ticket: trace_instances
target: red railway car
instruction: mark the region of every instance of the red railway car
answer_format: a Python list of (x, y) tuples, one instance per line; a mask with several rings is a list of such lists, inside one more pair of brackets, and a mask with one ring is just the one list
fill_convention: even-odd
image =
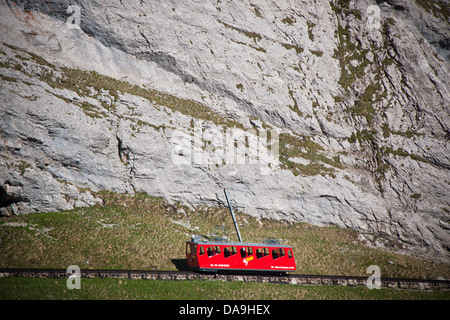
[(194, 238), (190, 241), (186, 241), (186, 251), (187, 261), (190, 268), (201, 271), (210, 271), (214, 272), (219, 270), (266, 271), (282, 273), (296, 270), (296, 266), (294, 257), (292, 247), (279, 244), (257, 243), (210, 241), (198, 240)]
[(203, 271), (233, 270), (248, 271), (257, 271), (285, 273), (288, 271), (296, 271), (296, 266), (292, 247), (275, 243), (244, 243), (242, 240), (226, 190), (224, 190), (225, 195), (237, 234), (239, 242), (213, 241), (208, 241), (204, 240), (200, 237), (193, 237), (191, 241), (186, 241), (186, 254), (188, 266), (192, 269)]

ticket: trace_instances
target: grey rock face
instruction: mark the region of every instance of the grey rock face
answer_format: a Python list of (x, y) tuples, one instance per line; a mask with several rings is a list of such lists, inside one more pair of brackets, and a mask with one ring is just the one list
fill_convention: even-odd
[[(377, 5), (373, 1), (327, 2), (305, 1), (292, 3), (286, 1), (218, 2), (192, 1), (163, 2), (122, 0), (118, 1), (79, 1), (80, 29), (67, 26), (77, 12), (66, 13), (71, 1), (2, 1), (0, 6), (0, 133), (0, 203), (3, 215), (68, 209), (98, 203), (89, 191), (143, 192), (193, 206), (223, 204), (222, 188), (226, 187), (243, 212), (256, 216), (309, 222), (320, 225), (333, 224), (400, 240), (409, 248), (435, 253), (447, 260), (450, 244), (449, 153), (449, 51), (445, 44), (449, 37), (448, 5), (438, 1), (441, 11), (409, 1), (388, 1)], [(235, 143), (244, 147), (244, 163), (237, 161)], [(244, 139), (240, 142), (227, 139), (227, 133)], [(268, 144), (264, 133), (268, 133), (275, 145)]]

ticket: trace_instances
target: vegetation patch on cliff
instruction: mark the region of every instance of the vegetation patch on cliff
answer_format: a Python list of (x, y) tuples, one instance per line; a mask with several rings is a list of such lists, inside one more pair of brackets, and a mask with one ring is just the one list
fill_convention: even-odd
[[(242, 127), (242, 124), (222, 117), (207, 107), (197, 102), (190, 100), (177, 97), (173, 95), (154, 90), (141, 87), (122, 80), (118, 80), (111, 77), (100, 74), (95, 71), (90, 71), (57, 66), (52, 64), (43, 58), (35, 54), (20, 48), (10, 45), (2, 44), (20, 54), (16, 55), (18, 59), (19, 65), (25, 61), (35, 64), (40, 70), (41, 74), (39, 78), (53, 88), (58, 89), (66, 89), (75, 92), (82, 97), (89, 97), (97, 100), (103, 92), (108, 92), (113, 101), (109, 104), (99, 100), (99, 103), (105, 111), (111, 112), (115, 112), (115, 103), (119, 98), (119, 94), (127, 93), (147, 99), (151, 103), (163, 106), (173, 111), (177, 111), (183, 114), (215, 123), (219, 125)], [(88, 116), (95, 117), (104, 117), (104, 113), (88, 102), (84, 102), (79, 105)], [(0, 67), (13, 68), (31, 77), (24, 68), (17, 68), (15, 63), (10, 60), (8, 63), (1, 63)]]

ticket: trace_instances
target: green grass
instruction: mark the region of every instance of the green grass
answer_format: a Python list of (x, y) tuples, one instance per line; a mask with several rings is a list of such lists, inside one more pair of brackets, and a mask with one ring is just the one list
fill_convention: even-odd
[[(279, 136), (279, 146), (281, 169), (291, 170), (296, 175), (302, 174), (303, 175), (316, 175), (320, 174), (323, 175), (327, 174), (332, 175), (336, 172), (335, 168), (343, 169), (343, 166), (338, 159), (338, 156), (331, 159), (325, 155), (326, 153), (323, 147), (313, 141), (309, 137), (303, 136), (295, 136), (288, 133), (281, 133)], [(297, 163), (290, 159), (296, 157), (306, 159), (310, 162), (306, 165)]]
[(450, 293), (446, 291), (420, 291), (391, 289), (387, 288), (370, 290), (365, 287), (323, 286), (308, 286), (269, 284), (242, 282), (203, 281), (199, 280), (190, 281), (186, 280), (181, 281), (124, 279), (85, 279), (81, 278), (81, 289), (67, 290), (66, 279), (7, 278), (0, 278), (0, 300), (100, 300), (136, 299), (141, 300), (224, 300), (311, 300), (323, 299), (340, 300), (360, 299), (407, 300), (415, 299), (428, 300), (450, 300)]
[[(103, 199), (104, 204), (86, 208), (77, 208), (67, 212), (39, 213), (12, 217), (0, 220), (0, 267), (17, 268), (21, 267), (32, 268), (46, 267), (51, 268), (65, 268), (74, 264), (83, 268), (176, 270), (179, 263), (185, 259), (184, 244), (192, 234), (209, 235), (220, 225), (225, 225), (233, 241), (237, 239), (231, 218), (226, 208), (196, 208), (192, 210), (179, 204), (169, 205), (165, 200), (148, 196), (144, 194), (130, 195), (102, 192), (96, 195)], [(450, 269), (448, 265), (405, 255), (396, 254), (390, 251), (366, 247), (358, 241), (358, 232), (336, 227), (318, 227), (303, 223), (297, 223), (255, 218), (236, 211), (237, 218), (244, 241), (257, 242), (269, 238), (281, 238), (285, 244), (293, 245), (297, 268), (297, 273), (366, 276), (367, 266), (374, 264), (381, 267), (381, 277), (435, 278), (439, 276), (450, 279)]]
[[(141, 194), (133, 196), (108, 192), (95, 194), (103, 199), (104, 204), (86, 208), (77, 208), (66, 212), (38, 213), (0, 219), (0, 268), (66, 268), (70, 265), (77, 265), (81, 268), (116, 269), (144, 269), (177, 270), (178, 266), (185, 264), (184, 242), (193, 234), (210, 236), (218, 225), (225, 225), (232, 240), (237, 240), (230, 215), (226, 208), (196, 208), (192, 210), (179, 204), (170, 205), (165, 200)], [(235, 282), (231, 283), (194, 281), (170, 281), (98, 279), (82, 279), (82, 290), (66, 290), (65, 280), (47, 279), (0, 279), (0, 299), (7, 299), (326, 299), (449, 299), (446, 293), (418, 293), (400, 290), (386, 289), (370, 291), (366, 288), (324, 287), (313, 287)], [(293, 245), (297, 268), (297, 273), (366, 276), (367, 267), (374, 264), (380, 267), (382, 277), (430, 278), (450, 278), (450, 269), (448, 265), (378, 249), (366, 247), (357, 240), (358, 232), (334, 227), (317, 227), (303, 223), (294, 223), (255, 218), (236, 211), (236, 216), (244, 241), (258, 242), (268, 238), (281, 238), (285, 244)]]

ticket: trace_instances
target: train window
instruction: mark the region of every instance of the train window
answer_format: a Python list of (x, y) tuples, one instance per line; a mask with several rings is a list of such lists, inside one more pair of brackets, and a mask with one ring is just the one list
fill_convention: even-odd
[(276, 259), (280, 257), (279, 253), (279, 249), (273, 249), (272, 252), (272, 258), (275, 259)]
[(291, 258), (292, 258), (292, 252), (290, 249), (286, 252), (288, 252), (288, 257)]
[(205, 253), (204, 248), (203, 246), (200, 246), (199, 251), (199, 255), (203, 255)]
[(228, 247), (224, 248), (224, 254), (225, 258), (229, 257), (237, 253), (237, 251), (236, 247)]
[(246, 251), (244, 247), (243, 246), (240, 250), (241, 256), (241, 258), (245, 258), (247, 256)]
[(256, 248), (256, 253), (257, 259), (259, 259), (263, 257), (263, 252), (262, 248), (258, 248), (257, 250)]
[(215, 255), (216, 254), (220, 254), (221, 252), (221, 250), (219, 246), (214, 246)]
[(248, 256), (253, 255), (253, 251), (252, 247), (247, 247)]
[(188, 243), (186, 246), (186, 254), (190, 254), (191, 252), (191, 247)]
[(214, 251), (212, 246), (207, 248), (207, 253), (209, 257), (213, 256), (214, 255)]
[(260, 248), (256, 249), (256, 251), (257, 259), (261, 258), (265, 256), (269, 255), (269, 249), (267, 248)]
[(280, 248), (279, 251), (280, 257), (284, 256), (285, 254), (285, 250), (282, 248)]

